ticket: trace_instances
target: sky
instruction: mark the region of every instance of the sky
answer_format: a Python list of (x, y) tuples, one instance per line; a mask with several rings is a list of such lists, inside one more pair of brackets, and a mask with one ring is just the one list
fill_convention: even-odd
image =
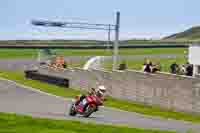
[[(46, 27), (38, 27), (31, 25), (31, 20), (43, 20), (67, 22), (81, 22), (111, 24), (115, 24), (115, 16), (117, 11), (120, 11), (121, 15), (120, 30), (120, 39), (149, 38), (157, 39), (174, 33), (183, 31), (191, 27), (200, 25), (200, 19), (199, 10), (200, 0), (78, 0), (10, 0), (0, 0), (0, 14), (1, 18), (0, 23), (0, 40), (31, 39), (98, 39), (107, 40), (107, 32), (103, 31), (85, 30), (64, 28)], [(112, 31), (112, 39), (114, 38), (114, 34)]]

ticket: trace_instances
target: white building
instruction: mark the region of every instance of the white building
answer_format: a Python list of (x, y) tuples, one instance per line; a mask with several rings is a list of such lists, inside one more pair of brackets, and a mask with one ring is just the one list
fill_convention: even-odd
[(200, 44), (193, 44), (189, 46), (189, 53), (188, 57), (189, 63), (194, 65), (193, 73), (194, 77), (196, 75), (200, 75)]

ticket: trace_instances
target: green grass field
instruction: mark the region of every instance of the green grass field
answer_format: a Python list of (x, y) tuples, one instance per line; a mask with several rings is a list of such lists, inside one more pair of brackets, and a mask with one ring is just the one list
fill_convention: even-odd
[[(188, 51), (187, 50), (186, 48), (156, 48), (152, 49), (120, 49), (119, 51), (119, 55), (138, 55), (161, 54), (183, 54), (184, 56), (184, 51)], [(58, 54), (64, 55), (67, 56), (89, 56), (108, 55), (112, 55), (112, 50), (94, 49), (87, 50), (83, 50), (65, 49), (67, 50), (60, 49), (56, 49), (52, 51), (54, 51)], [(37, 56), (38, 50), (36, 49), (0, 49), (0, 58), (36, 58)]]
[[(150, 48), (148, 49), (120, 49), (119, 51), (119, 55), (146, 55), (144, 54), (148, 55), (151, 54), (149, 55), (156, 54), (183, 54), (185, 53), (183, 52), (188, 50), (185, 48)], [(77, 55), (78, 57), (78, 55), (82, 56), (93, 55), (112, 55), (112, 51), (113, 52), (111, 49), (109, 50), (96, 49), (88, 50), (74, 50), (70, 49), (72, 50), (57, 50), (57, 53), (59, 53), (70, 56), (70, 55), (72, 56)]]
[[(150, 55), (155, 54), (153, 55), (166, 54), (179, 54), (184, 56), (184, 52), (186, 51), (187, 53), (187, 49), (183, 48), (167, 48), (165, 49), (161, 48), (158, 48), (154, 49), (120, 49), (119, 54), (122, 55)], [(36, 58), (37, 56), (38, 50), (34, 49), (0, 49), (0, 59), (4, 59), (23, 58)], [(61, 49), (55, 49), (57, 50), (52, 50), (54, 51), (58, 54), (68, 56), (86, 56), (105, 55), (112, 55), (112, 51), (110, 49), (109, 51), (105, 50), (96, 49), (90, 50), (75, 50), (69, 49), (65, 50)], [(169, 72), (169, 65), (175, 61), (179, 64), (184, 64), (186, 61), (187, 60), (183, 58), (171, 59), (173, 58), (166, 59), (162, 59), (156, 58), (158, 59), (150, 59), (154, 62), (160, 62), (160, 63), (162, 67), (162, 71)], [(132, 69), (141, 70), (144, 60), (125, 60), (127, 64), (129, 69)], [(69, 62), (68, 63), (68, 67), (83, 67), (84, 63), (85, 65), (86, 60), (83, 59), (78, 62), (73, 61)], [(107, 70), (111, 70), (112, 64), (111, 60), (110, 62), (105, 62), (104, 65), (106, 69)]]
[(0, 133), (176, 133), (174, 132), (164, 131), (145, 129), (133, 128), (129, 128), (125, 126), (118, 126), (106, 125), (98, 124), (98, 125), (90, 123), (82, 123), (77, 121), (57, 120), (33, 118), (32, 117), (19, 115), (4, 113), (0, 113)]
[[(157, 116), (165, 118), (170, 118), (175, 119), (182, 120), (199, 123), (200, 121), (200, 115), (191, 114), (180, 112), (176, 112), (172, 110), (164, 110), (157, 106), (151, 106), (145, 105), (141, 103), (132, 102), (124, 100), (115, 99), (110, 97), (106, 98), (109, 99), (105, 102), (105, 106), (107, 106), (117, 108), (123, 110), (140, 113), (143, 114), (150, 116)], [(78, 90), (68, 88), (60, 87), (53, 85), (48, 84), (33, 80), (27, 80), (25, 79), (23, 74), (19, 72), (0, 71), (0, 77), (2, 77), (8, 79), (13, 80), (21, 84), (35, 88), (45, 92), (64, 97), (71, 98), (82, 93), (86, 93), (85, 92), (81, 92)]]
[(35, 49), (0, 49), (0, 59), (15, 58), (36, 58), (37, 56), (37, 50)]

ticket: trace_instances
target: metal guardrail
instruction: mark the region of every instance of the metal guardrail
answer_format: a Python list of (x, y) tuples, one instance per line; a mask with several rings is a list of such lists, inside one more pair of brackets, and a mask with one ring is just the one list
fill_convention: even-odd
[(67, 87), (68, 89), (69, 85), (69, 80), (65, 78), (52, 76), (39, 73), (38, 71), (34, 71), (31, 70), (23, 72), (25, 73), (25, 77), (28, 79), (38, 80), (44, 82), (57, 85), (65, 87)]

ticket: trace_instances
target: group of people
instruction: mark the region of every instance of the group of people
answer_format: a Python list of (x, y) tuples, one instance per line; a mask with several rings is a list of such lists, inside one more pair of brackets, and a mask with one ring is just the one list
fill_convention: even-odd
[(171, 64), (170, 69), (171, 73), (174, 74), (180, 74), (188, 76), (193, 76), (193, 65), (188, 62), (186, 64), (180, 65), (175, 62)]
[(158, 71), (161, 71), (161, 66), (159, 62), (153, 63), (148, 59), (147, 59), (145, 63), (143, 65), (143, 71), (149, 73), (154, 73)]
[[(171, 64), (170, 67), (170, 72), (173, 74), (179, 74), (189, 76), (193, 76), (193, 65), (188, 62), (186, 64), (180, 65), (175, 62)], [(161, 71), (161, 66), (159, 62), (155, 63), (152, 63), (148, 58), (143, 65), (143, 71), (149, 73), (154, 73), (158, 71)]]
[(53, 68), (67, 68), (67, 63), (64, 58), (63, 56), (57, 56), (50, 60), (50, 63), (48, 63), (49, 66)]

